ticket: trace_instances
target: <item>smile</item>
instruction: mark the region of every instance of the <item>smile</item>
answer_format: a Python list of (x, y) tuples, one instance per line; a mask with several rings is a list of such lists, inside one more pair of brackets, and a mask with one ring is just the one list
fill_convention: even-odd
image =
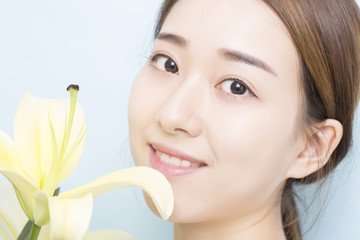
[(155, 150), (156, 152), (156, 154), (162, 162), (173, 166), (180, 167), (199, 167), (202, 165), (199, 163), (195, 163), (185, 160), (175, 157), (169, 155), (164, 153), (157, 150)]
[(207, 164), (191, 157), (167, 148), (156, 146), (151, 146), (150, 157), (150, 163), (153, 168), (158, 170), (168, 177), (177, 177), (191, 174), (203, 169)]

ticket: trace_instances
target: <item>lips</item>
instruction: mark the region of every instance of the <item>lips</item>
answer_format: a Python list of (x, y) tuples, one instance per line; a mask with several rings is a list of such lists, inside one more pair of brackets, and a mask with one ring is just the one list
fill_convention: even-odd
[(158, 170), (168, 177), (172, 177), (186, 175), (194, 173), (199, 171), (203, 169), (207, 165), (203, 162), (198, 160), (179, 152), (163, 147), (151, 145), (150, 158), (150, 162), (153, 168)]

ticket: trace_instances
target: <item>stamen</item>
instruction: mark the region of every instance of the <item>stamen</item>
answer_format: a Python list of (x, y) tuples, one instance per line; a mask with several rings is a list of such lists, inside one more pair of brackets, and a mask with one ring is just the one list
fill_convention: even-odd
[[(61, 148), (58, 156), (54, 155), (57, 153), (57, 149), (54, 149), (55, 151), (50, 168), (47, 181), (45, 182), (41, 189), (45, 191), (50, 194), (54, 194), (53, 193), (61, 173), (63, 169), (62, 168), (67, 165), (67, 161), (71, 158), (69, 157), (65, 158), (71, 133), (75, 112), (77, 101), (77, 93), (79, 90), (79, 86), (72, 84), (67, 87), (67, 91), (69, 91), (70, 95), (70, 105), (69, 114), (67, 114), (67, 118), (65, 121), (65, 131), (64, 136), (62, 140)], [(52, 143), (56, 148), (56, 141), (52, 124), (49, 118), (52, 137)], [(72, 150), (73, 151), (76, 149)]]
[(67, 124), (67, 128), (66, 128), (63, 142), (59, 158), (61, 160), (64, 158), (66, 150), (70, 136), (71, 131), (74, 118), (75, 111), (77, 99), (77, 93), (79, 90), (79, 86), (77, 85), (72, 84), (67, 87), (67, 91), (71, 92), (70, 93), (70, 107), (68, 120)]
[(79, 86), (74, 84), (72, 84), (68, 86), (66, 90), (69, 91), (72, 89), (77, 90), (75, 91), (79, 91)]

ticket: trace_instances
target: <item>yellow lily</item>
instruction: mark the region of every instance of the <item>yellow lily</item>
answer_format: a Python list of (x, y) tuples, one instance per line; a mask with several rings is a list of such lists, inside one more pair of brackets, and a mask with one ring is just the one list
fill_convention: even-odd
[[(0, 194), (1, 198), (0, 205), (0, 239), (5, 240), (16, 240), (20, 234), (21, 230), (27, 222), (27, 218), (20, 205), (17, 200), (16, 195), (13, 188), (9, 185), (5, 184), (0, 184)], [(113, 240), (134, 240), (134, 238), (129, 234), (125, 232), (117, 230), (100, 230), (86, 234), (82, 240), (112, 239)], [(46, 240), (51, 239), (50, 223), (42, 228), (42, 230), (39, 236), (38, 240)]]
[(83, 147), (86, 131), (84, 115), (80, 105), (76, 101), (78, 88), (75, 84), (68, 87), (71, 96), (70, 100), (46, 100), (35, 97), (29, 94), (25, 94), (20, 104), (15, 118), (14, 133), (15, 141), (0, 130), (0, 171), (12, 184), (19, 202), (25, 214), (33, 223), (32, 238), (37, 239), (41, 226), (45, 226), (50, 222), (51, 239), (82, 239), (86, 232), (91, 218), (93, 198), (113, 189), (126, 186), (139, 186), (151, 196), (161, 215), (164, 219), (168, 218), (172, 211), (173, 205), (173, 197), (170, 185), (161, 173), (153, 169), (145, 167), (137, 167), (120, 170), (100, 178), (88, 184), (54, 197), (54, 191), (61, 182), (69, 176), (78, 163)]

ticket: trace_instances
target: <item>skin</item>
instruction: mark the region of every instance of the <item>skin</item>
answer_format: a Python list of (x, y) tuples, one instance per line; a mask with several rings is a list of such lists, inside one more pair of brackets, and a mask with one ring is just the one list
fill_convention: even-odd
[[(207, 165), (193, 173), (179, 176), (167, 176), (174, 192), (175, 200), (175, 208), (170, 220), (175, 223), (175, 240), (208, 239), (285, 239), (281, 224), (280, 201), (282, 189), (286, 179), (290, 177), (302, 177), (316, 170), (325, 163), (311, 163), (315, 159), (314, 152), (309, 150), (302, 129), (301, 116), (302, 110), (299, 74), (299, 57), (290, 37), (281, 20), (263, 3), (257, 0), (221, 0), (181, 0), (175, 6), (166, 19), (159, 38), (154, 41), (153, 53), (160, 53), (168, 56), (158, 56), (153, 61), (149, 60), (139, 73), (134, 83), (129, 104), (130, 143), (135, 163), (142, 166), (151, 166), (150, 155), (154, 145), (189, 156)], [(321, 124), (324, 139), (337, 139), (339, 135), (331, 121)], [(240, 52), (261, 60), (262, 64), (252, 64), (231, 57), (235, 51)], [(240, 94), (232, 92), (230, 87), (234, 78), (239, 80), (242, 87), (247, 86), (248, 90)], [(179, 72), (169, 72), (163, 65), (167, 61), (177, 65)], [(330, 140), (332, 144), (329, 153), (338, 144)], [(150, 208), (155, 211), (150, 200), (147, 201)]]

